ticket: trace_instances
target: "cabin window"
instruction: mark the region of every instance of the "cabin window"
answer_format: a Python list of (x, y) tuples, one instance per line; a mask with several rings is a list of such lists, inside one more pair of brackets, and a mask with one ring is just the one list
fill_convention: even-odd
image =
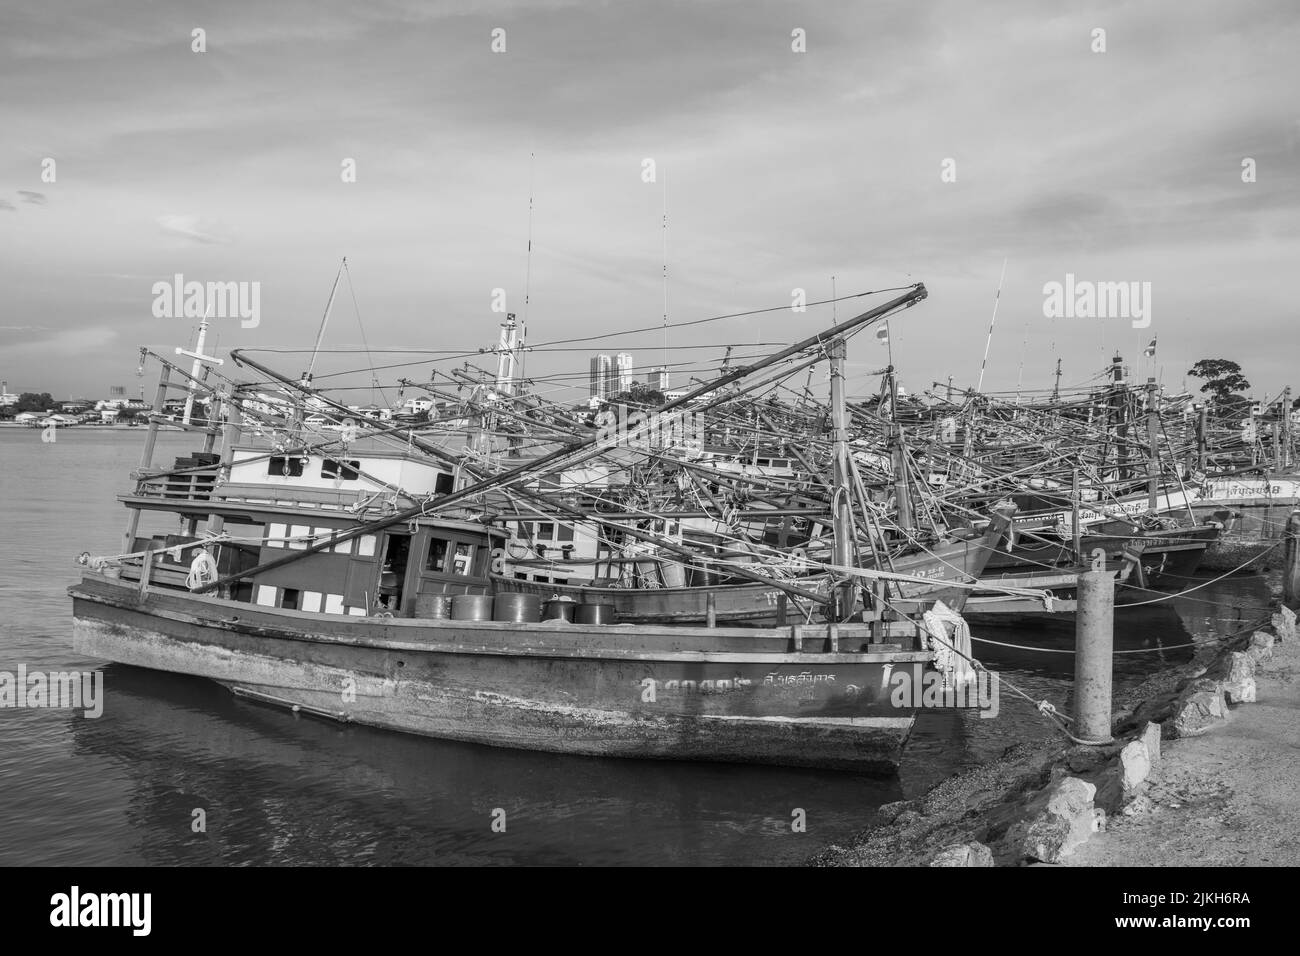
[(558, 526), (558, 536), (557, 540), (561, 542), (574, 542), (575, 532), (574, 526), (570, 524), (562, 524)]
[(450, 571), (457, 575), (468, 576), (472, 574), (473, 567), (474, 545), (462, 542), (457, 542), (454, 547)]
[(537, 539), (550, 540), (554, 538), (554, 523), (538, 523), (537, 528)]
[(426, 571), (443, 572), (445, 568), (450, 542), (444, 539), (436, 538), (431, 538), (428, 558), (426, 562)]
[(321, 472), (321, 477), (325, 479), (336, 479), (342, 481), (354, 481), (359, 479), (359, 460), (339, 460), (327, 458), (322, 461)]
[(271, 456), (268, 462), (268, 476), (299, 477), (303, 474), (304, 459), (294, 456)]
[(284, 588), (282, 591), (280, 607), (284, 609), (299, 609), (300, 603), (300, 589)]
[(527, 581), (527, 574), (522, 572), (515, 572), (514, 577), (519, 580)]
[(454, 478), (452, 474), (448, 473), (439, 473), (436, 479), (434, 492), (439, 495), (450, 494), (454, 489)]

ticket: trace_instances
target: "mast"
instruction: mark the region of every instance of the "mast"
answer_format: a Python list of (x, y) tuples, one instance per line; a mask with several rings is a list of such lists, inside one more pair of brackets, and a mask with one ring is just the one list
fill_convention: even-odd
[[(221, 359), (204, 354), (204, 347), (208, 325), (208, 316), (206, 312), (200, 324), (195, 348), (193, 352), (177, 347), (174, 352), (178, 355), (182, 355), (194, 358), (183, 416), (183, 424), (187, 425), (191, 423), (193, 407), (196, 393), (199, 387), (199, 376), (205, 369), (205, 362), (218, 365), (224, 364)], [(208, 311), (212, 310), (210, 302)]]
[(894, 474), (894, 488), (899, 527), (906, 531), (912, 527), (912, 512), (909, 494), (906, 449), (901, 426), (898, 420), (897, 385), (892, 364), (886, 371), (886, 384), (889, 396), (889, 407), (888, 446)]
[(1281, 468), (1289, 471), (1291, 463), (1291, 389), (1288, 385), (1283, 391), (1281, 430), (1282, 434), (1282, 451)]
[(315, 362), (324, 336), (335, 296), (339, 280), (346, 265), (346, 257), (343, 258), (335, 277), (314, 346), (308, 369), (303, 373), (302, 385), (310, 385)]
[(1154, 376), (1148, 378), (1146, 386), (1147, 409), (1146, 416), (1148, 451), (1147, 463), (1148, 479), (1148, 508), (1152, 511), (1156, 510), (1159, 482), (1159, 457), (1157, 441), (1159, 422), (1159, 412), (1156, 405), (1157, 397), (1157, 385)]
[(516, 323), (516, 313), (508, 313), (506, 321), (502, 323), (498, 347), (498, 363), (495, 386), (498, 394), (511, 397), (514, 393), (516, 367), (519, 353), (519, 328)]
[[(834, 453), (834, 491), (833, 500), (834, 558), (836, 566), (849, 567), (852, 563), (851, 498), (847, 422), (844, 391), (844, 361), (846, 354), (846, 344), (843, 337), (837, 337), (829, 343), (827, 350), (829, 361), (832, 437)], [(854, 608), (854, 587), (852, 577), (844, 576), (837, 589), (838, 597), (836, 604), (837, 617), (844, 618)]]
[(1199, 471), (1204, 472), (1207, 462), (1207, 441), (1208, 405), (1203, 402), (1198, 405), (1198, 417), (1196, 429), (1197, 461), (1197, 467)]
[(1004, 258), (993, 310), (986, 342), (986, 346), (982, 362), (976, 392), (982, 391), (982, 385), (997, 314), (1001, 291), (1005, 274), (1007, 260)]

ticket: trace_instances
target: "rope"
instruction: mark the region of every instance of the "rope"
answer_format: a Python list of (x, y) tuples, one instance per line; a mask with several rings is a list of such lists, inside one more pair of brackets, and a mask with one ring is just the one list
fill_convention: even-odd
[[(1212, 638), (1173, 645), (1164, 645), (1159, 647), (1112, 651), (1113, 655), (1127, 655), (1162, 652), (1177, 649), (1181, 649), (1215, 643), (1219, 643), (1246, 632), (1267, 623), (1268, 618), (1262, 618), (1236, 631)], [(1047, 648), (1001, 642), (972, 636), (971, 640), (991, 645), (1020, 650), (1072, 655), (1078, 653), (1072, 649)]]

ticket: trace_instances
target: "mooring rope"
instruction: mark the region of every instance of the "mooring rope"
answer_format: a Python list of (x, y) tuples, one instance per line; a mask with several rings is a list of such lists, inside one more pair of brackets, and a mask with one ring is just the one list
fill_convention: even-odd
[[(1269, 618), (1262, 618), (1236, 631), (1211, 638), (1173, 645), (1164, 645), (1157, 647), (1112, 651), (1113, 655), (1128, 655), (1160, 652), (1221, 642), (1268, 623)], [(1072, 655), (1078, 653), (1072, 649), (1047, 648), (1001, 642), (985, 638), (972, 636), (972, 640), (990, 645), (1020, 650)]]

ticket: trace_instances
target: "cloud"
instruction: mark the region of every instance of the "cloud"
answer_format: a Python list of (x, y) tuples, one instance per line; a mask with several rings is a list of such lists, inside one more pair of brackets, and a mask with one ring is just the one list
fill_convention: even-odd
[(170, 214), (157, 217), (157, 223), (165, 233), (203, 244), (222, 244), (230, 242), (229, 237), (222, 234), (221, 227), (192, 214)]
[(0, 210), (12, 211), (16, 211), (17, 207), (11, 202), (4, 199), (0, 199)]
[(18, 193), (23, 202), (40, 205), (44, 205), (47, 200), (45, 194), (27, 190), (19, 190)]

